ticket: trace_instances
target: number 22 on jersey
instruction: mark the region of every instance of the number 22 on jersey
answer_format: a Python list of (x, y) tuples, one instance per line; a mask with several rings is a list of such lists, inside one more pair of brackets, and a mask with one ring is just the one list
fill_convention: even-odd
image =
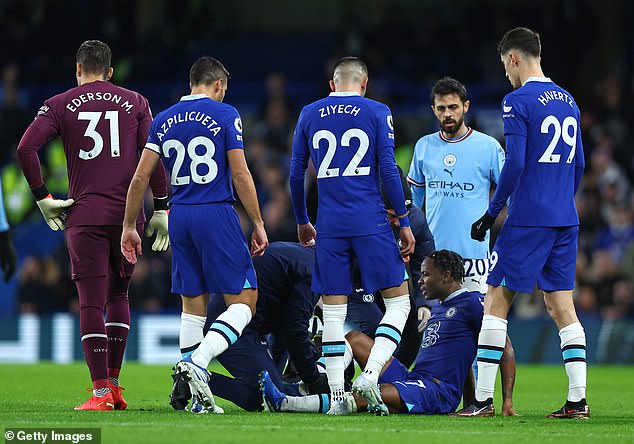
[(340, 173), (340, 168), (336, 167), (330, 167), (338, 147), (350, 147), (350, 143), (353, 138), (359, 140), (359, 147), (341, 175), (344, 176), (366, 176), (370, 174), (370, 167), (359, 167), (360, 162), (364, 157), (369, 147), (369, 138), (365, 131), (357, 128), (352, 128), (343, 133), (339, 146), (335, 134), (328, 130), (319, 130), (313, 135), (312, 144), (315, 150), (319, 150), (319, 143), (323, 140), (327, 140), (327, 150), (322, 161), (319, 166), (317, 175), (317, 179), (337, 177)]

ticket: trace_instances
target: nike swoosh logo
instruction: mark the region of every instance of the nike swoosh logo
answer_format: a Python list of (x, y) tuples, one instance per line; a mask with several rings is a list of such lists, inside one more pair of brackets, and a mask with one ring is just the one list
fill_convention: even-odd
[(506, 106), (506, 100), (503, 105), (503, 111), (506, 113), (510, 112), (512, 110), (512, 106)]

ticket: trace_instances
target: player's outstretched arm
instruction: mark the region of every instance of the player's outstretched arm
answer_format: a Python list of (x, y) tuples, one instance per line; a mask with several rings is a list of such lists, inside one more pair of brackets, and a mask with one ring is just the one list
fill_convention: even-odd
[(159, 160), (159, 155), (155, 152), (149, 149), (144, 149), (141, 156), (139, 163), (130, 184), (127, 195), (121, 242), (121, 252), (128, 261), (134, 265), (137, 261), (137, 255), (142, 255), (141, 239), (136, 230), (136, 221), (143, 202), (150, 178)]
[(254, 228), (251, 238), (251, 252), (252, 256), (257, 256), (262, 255), (269, 243), (267, 235), (264, 227), (264, 223), (261, 215), (255, 187), (252, 176), (248, 168), (242, 149), (235, 149), (227, 151), (227, 156), (230, 168), (232, 173), (234, 186), (242, 204), (253, 224)]

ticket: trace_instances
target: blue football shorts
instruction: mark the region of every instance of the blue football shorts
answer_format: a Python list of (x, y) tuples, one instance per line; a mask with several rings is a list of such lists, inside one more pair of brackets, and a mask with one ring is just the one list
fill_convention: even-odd
[(379, 384), (392, 384), (398, 391), (402, 401), (405, 405), (409, 414), (443, 414), (453, 412), (456, 408), (449, 404), (442, 392), (440, 381), (434, 381), (428, 378), (423, 378), (409, 371), (401, 362), (394, 358), (385, 371), (379, 378)]
[(208, 205), (172, 205), (169, 217), (169, 234), (172, 253), (172, 292), (187, 296), (194, 296), (205, 293), (240, 294), (243, 289), (257, 288), (256, 275), (246, 240), (241, 228), (238, 216), (232, 205), (210, 204)]
[(316, 243), (316, 257), (313, 275), (312, 290), (318, 294), (333, 295), (348, 295), (352, 293), (352, 271), (355, 257), (357, 259), (362, 286), (368, 294), (380, 290), (399, 286), (408, 278), (402, 258), (394, 236), (391, 231), (387, 232), (363, 236), (336, 238), (326, 238), (317, 236)]
[(487, 284), (494, 286), (504, 286), (513, 291), (531, 293), (536, 281), (539, 289), (549, 292), (555, 291), (572, 290), (574, 286), (574, 280), (576, 268), (577, 245), (579, 226), (565, 227), (521, 227), (504, 224), (493, 249), (490, 260), (490, 269)]

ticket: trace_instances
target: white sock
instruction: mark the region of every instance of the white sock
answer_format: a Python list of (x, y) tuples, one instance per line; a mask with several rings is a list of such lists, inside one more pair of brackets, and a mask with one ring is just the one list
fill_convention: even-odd
[(384, 298), (386, 311), (377, 328), (375, 335), (375, 341), (367, 361), (364, 371), (366, 378), (375, 383), (377, 383), (379, 375), (385, 364), (392, 355), (400, 342), (403, 329), (407, 320), (410, 309), (410, 302), (409, 295), (403, 295), (391, 298)]
[(319, 394), (317, 395), (311, 395), (299, 397), (287, 396), (281, 405), (281, 410), (291, 412), (322, 413), (326, 413), (330, 407), (330, 394)]
[(323, 304), (323, 317), (322, 352), (325, 360), (326, 368), (326, 372), (333, 400), (342, 400), (344, 392), (344, 373), (345, 369), (344, 360), (346, 345), (345, 347), (344, 331), (343, 327), (347, 312), (347, 304), (335, 305)]
[[(349, 366), (353, 359), (353, 352), (350, 343), (344, 338), (345, 345), (344, 362), (344, 369)], [(318, 359), (316, 363), (317, 367), (319, 373), (326, 373), (326, 368), (325, 359), (323, 356)]]
[(200, 367), (206, 368), (212, 359), (219, 355), (238, 339), (246, 325), (250, 322), (252, 315), (251, 311), (248, 305), (240, 303), (236, 303), (229, 306), (226, 311), (219, 316), (212, 324), (207, 334), (197, 349), (191, 356), (193, 362)]
[(561, 329), (559, 333), (563, 358), (566, 372), (569, 380), (569, 384), (567, 400), (573, 402), (577, 402), (586, 397), (586, 379), (587, 375), (586, 356), (586, 339), (584, 330), (582, 326), (578, 321)]
[[(287, 396), (281, 405), (281, 410), (289, 412), (322, 413), (327, 413), (330, 408), (330, 395), (326, 394), (319, 394), (300, 397)], [(348, 411), (351, 413), (356, 413), (357, 409), (355, 400), (351, 393), (345, 392), (342, 400), (348, 404)]]
[(490, 315), (484, 315), (478, 341), (477, 362), (478, 360), (478, 377), (476, 389), (476, 400), (482, 402), (493, 397), (496, 378), (500, 360), (503, 353), (506, 340), (507, 328), (508, 320)]
[(203, 331), (206, 320), (206, 317), (185, 313), (181, 313), (181, 319), (179, 337), (179, 345), (182, 358), (185, 358), (191, 355), (203, 340)]

